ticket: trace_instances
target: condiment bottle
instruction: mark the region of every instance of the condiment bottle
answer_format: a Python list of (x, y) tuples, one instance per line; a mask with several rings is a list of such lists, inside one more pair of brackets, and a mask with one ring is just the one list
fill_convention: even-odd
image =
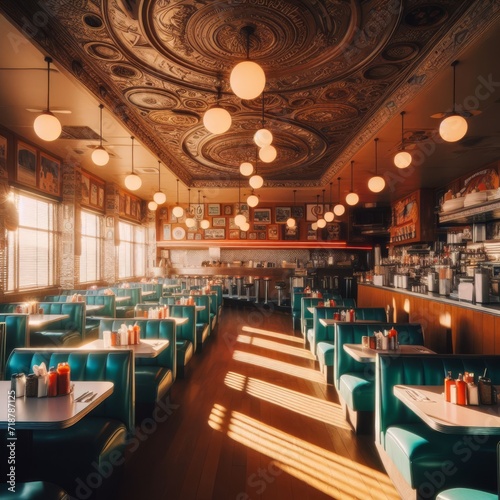
[(467, 385), (463, 379), (463, 377), (461, 373), (460, 373), (456, 382), (457, 392), (457, 404), (460, 405), (467, 405)]
[(397, 339), (398, 331), (393, 327), (389, 330), (388, 334), (389, 338), (389, 349), (393, 350), (397, 349), (398, 344)]
[(47, 395), (48, 397), (52, 397), (57, 396), (58, 386), (58, 374), (55, 367), (53, 366), (49, 368), (48, 379), (48, 388)]
[(65, 395), (70, 393), (70, 365), (66, 362), (58, 363), (57, 370), (57, 375), (58, 395)]
[(445, 391), (445, 401), (447, 402), (451, 402), (451, 386), (455, 386), (455, 380), (452, 378), (451, 371), (448, 371), (447, 375), (444, 381)]
[(136, 344), (140, 344), (140, 326), (137, 324), (136, 323), (133, 327), (133, 339), (134, 339), (133, 343)]

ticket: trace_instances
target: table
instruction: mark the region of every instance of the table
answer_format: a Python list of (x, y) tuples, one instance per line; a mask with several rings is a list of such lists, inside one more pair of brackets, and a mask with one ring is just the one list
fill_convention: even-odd
[(363, 363), (375, 363), (377, 353), (386, 354), (391, 354), (398, 357), (401, 354), (435, 354), (435, 352), (421, 345), (400, 345), (399, 349), (395, 350), (377, 350), (364, 347), (360, 344), (344, 344), (343, 347), (346, 352), (357, 361)]
[(86, 305), (86, 315), (88, 315), (92, 313), (97, 312), (103, 309), (104, 309), (104, 305), (96, 304), (88, 304), (90, 305)]
[(114, 350), (133, 350), (135, 358), (155, 358), (164, 350), (169, 346), (170, 342), (168, 339), (141, 339), (140, 344), (133, 344), (125, 346), (116, 346), (105, 348), (103, 339), (97, 339), (78, 348), (81, 350), (101, 350), (105, 349)]
[[(0, 381), (0, 428), (8, 429), (8, 407), (15, 404), (15, 430), (43, 430), (64, 429), (75, 424), (113, 393), (114, 383), (105, 381), (76, 381), (72, 383), (74, 387), (73, 392), (69, 395), (65, 396), (37, 398), (17, 398), (14, 403), (8, 400), (8, 396), (10, 389), (11, 381)], [(88, 391), (96, 392), (97, 396), (90, 402), (75, 402), (76, 398)]]
[(129, 296), (116, 296), (115, 298), (115, 302), (118, 303), (124, 302), (129, 300), (132, 298)]
[[(178, 317), (170, 316), (166, 318), (160, 318), (163, 319), (171, 319), (175, 321), (177, 327), (185, 324), (188, 322), (189, 318), (185, 317)], [(139, 319), (161, 319), (159, 318), (150, 318), (143, 316), (137, 316), (134, 318)]]
[(339, 323), (345, 324), (353, 323), (364, 324), (379, 323), (383, 323), (380, 321), (374, 320), (356, 319), (354, 322), (338, 320), (336, 319), (320, 318), (319, 321), (323, 326), (327, 327), (334, 326)]
[(182, 286), (179, 284), (162, 284), (163, 288), (178, 288)]
[(444, 398), (444, 389), (442, 385), (434, 386), (395, 385), (393, 389), (396, 397), (400, 400), (427, 424), (433, 429), (443, 433), (452, 434), (498, 434), (500, 427), (500, 405), (461, 406), (446, 402)]
[(142, 291), (142, 297), (147, 297), (155, 294), (156, 292), (152, 290), (147, 290), (149, 291)]
[(69, 314), (30, 314), (28, 318), (28, 323), (30, 328), (39, 328), (47, 326), (49, 324), (65, 319), (69, 318)]

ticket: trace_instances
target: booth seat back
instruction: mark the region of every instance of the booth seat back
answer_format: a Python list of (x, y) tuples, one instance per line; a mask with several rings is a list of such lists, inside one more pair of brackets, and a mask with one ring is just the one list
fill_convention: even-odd
[(40, 302), (38, 307), (43, 309), (44, 314), (65, 314), (69, 316), (68, 318), (49, 324), (44, 331), (77, 331), (82, 341), (85, 337), (85, 302)]
[(334, 298), (335, 302), (336, 300), (336, 305), (339, 306), (350, 308), (356, 308), (356, 300), (353, 298), (343, 298), (341, 297), (337, 299)]
[(223, 286), (220, 284), (214, 284), (210, 286), (210, 289), (217, 292), (217, 304), (218, 312), (220, 315), (221, 309), (222, 311), (223, 299)]
[(219, 298), (217, 293), (216, 291), (212, 291), (207, 294), (210, 298), (210, 313), (209, 313), (211, 324), (212, 331), (214, 331), (218, 321), (219, 302)]
[(300, 308), (301, 312), (301, 331), (304, 337), (308, 336), (307, 335), (307, 329), (313, 327), (313, 313), (308, 310), (309, 307), (313, 307), (318, 306), (319, 302), (324, 302), (324, 298), (318, 298), (309, 296), (305, 296), (300, 299), (301, 304)]
[(6, 322), (6, 356), (8, 357), (11, 352), (16, 348), (27, 347), (29, 346), (29, 337), (28, 314), (0, 314), (0, 322)]
[(100, 305), (105, 306), (100, 310), (96, 313), (96, 316), (113, 318), (116, 317), (116, 299), (114, 295), (87, 295), (84, 297), (86, 305)]
[(136, 366), (160, 366), (165, 367), (171, 370), (175, 381), (176, 376), (176, 328), (175, 321), (171, 319), (150, 319), (124, 318), (122, 319), (101, 319), (99, 327), (99, 338), (103, 338), (103, 332), (107, 330), (112, 331), (117, 331), (122, 324), (128, 325), (139, 325), (141, 338), (148, 339), (168, 339), (170, 342), (168, 347), (164, 350), (155, 358), (135, 358)]
[[(304, 293), (303, 290), (304, 287), (294, 287), (294, 291), (292, 292), (291, 299), (292, 318), (293, 324), (293, 329), (300, 329), (301, 325), (301, 298), (310, 296), (310, 293)], [(296, 291), (295, 289), (298, 288), (302, 290)]]
[(6, 314), (11, 313), (15, 313), (17, 305), (23, 304), (20, 302), (18, 303), (0, 303), (0, 313)]
[(193, 297), (194, 301), (197, 306), (204, 306), (205, 309), (197, 312), (196, 319), (197, 324), (209, 324), (209, 333), (211, 333), (210, 308), (210, 303), (213, 298), (209, 295), (194, 295)]
[(71, 381), (108, 381), (113, 382), (114, 386), (113, 394), (93, 410), (90, 415), (115, 419), (123, 423), (130, 432), (134, 427), (134, 400), (135, 396), (134, 375), (133, 352), (127, 350), (110, 352), (106, 351), (91, 351), (64, 349), (38, 349), (27, 348), (23, 349), (15, 349), (8, 358), (6, 368), (6, 380), (10, 379), (12, 374), (23, 372), (27, 374), (33, 372), (33, 366), (44, 362), (47, 367), (56, 366), (60, 362), (68, 362), (71, 369)]
[(144, 296), (143, 300), (150, 302), (158, 302), (163, 293), (163, 289), (162, 284), (158, 283), (142, 283), (140, 282), (133, 285), (141, 288), (143, 292), (155, 292), (152, 294)]
[(169, 308), (169, 312), (171, 316), (176, 317), (188, 318), (188, 322), (184, 324), (177, 327), (177, 338), (180, 339), (187, 340), (191, 342), (195, 351), (197, 347), (196, 332), (196, 313), (195, 306), (181, 305), (170, 305)]
[(310, 344), (311, 353), (316, 354), (316, 350), (318, 342), (330, 341), (334, 341), (334, 337), (333, 328), (322, 325), (320, 319), (333, 319), (336, 312), (339, 313), (347, 308), (339, 307), (315, 307), (313, 315), (313, 322), (312, 326), (308, 331), (308, 340)]
[[(340, 377), (346, 373), (359, 373), (368, 376), (374, 380), (372, 366), (357, 361), (344, 350), (343, 344), (362, 344), (362, 336), (372, 336), (375, 331), (380, 331), (389, 330), (394, 327), (398, 333), (398, 342), (403, 345), (424, 345), (424, 334), (423, 329), (420, 323), (362, 323), (337, 323), (335, 330), (335, 338), (336, 350), (334, 356), (334, 380), (335, 386), (339, 391), (339, 385)], [(394, 355), (398, 355), (397, 350)]]
[(70, 295), (68, 294), (66, 295), (50, 295), (44, 296), (43, 302), (66, 302), (68, 298)]
[(386, 431), (390, 426), (417, 422), (421, 420), (397, 398), (393, 395), (393, 387), (398, 384), (413, 385), (442, 385), (447, 372), (451, 371), (455, 379), (459, 373), (472, 372), (477, 375), (486, 372), (494, 385), (500, 385), (500, 355), (402, 355), (398, 356), (379, 354), (376, 370), (376, 440), (383, 445)]
[(117, 308), (127, 306), (135, 307), (135, 305), (142, 302), (142, 289), (139, 287), (122, 288), (118, 287), (112, 287), (111, 289), (116, 296), (127, 297), (131, 297), (126, 301), (120, 302)]
[(353, 308), (355, 312), (355, 319), (377, 321), (385, 323), (387, 320), (386, 310), (382, 307), (356, 307), (358, 308)]
[(178, 297), (174, 296), (165, 296), (161, 298), (159, 302), (160, 305), (175, 305), (177, 300), (178, 300)]

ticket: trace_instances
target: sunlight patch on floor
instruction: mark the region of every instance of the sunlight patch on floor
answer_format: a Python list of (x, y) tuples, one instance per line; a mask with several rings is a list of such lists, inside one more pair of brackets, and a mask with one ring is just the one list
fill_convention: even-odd
[(282, 343), (251, 336), (239, 334), (237, 337), (236, 341), (242, 343), (277, 351), (284, 354), (288, 354), (306, 359), (313, 360), (315, 359), (311, 352), (307, 350), (302, 347), (296, 348), (298, 347), (288, 346)]
[(282, 373), (307, 380), (320, 383), (324, 383), (324, 377), (317, 370), (310, 368), (306, 368), (280, 361), (267, 358), (267, 357), (241, 351), (235, 350), (233, 354), (233, 359), (240, 362), (250, 364)]
[(296, 336), (276, 332), (272, 331), (255, 328), (248, 326), (243, 326), (241, 331), (252, 333), (269, 336), (278, 339), (289, 341), (302, 346), (304, 342), (302, 338), (294, 337)]
[(288, 389), (257, 379), (233, 372), (229, 372), (225, 378), (225, 384), (233, 389), (240, 391), (244, 391), (248, 394), (296, 413), (325, 423), (340, 428), (350, 430), (351, 428), (345, 419), (340, 405), (338, 404), (326, 401)]
[(229, 412), (221, 405), (215, 404), (209, 417), (209, 425), (216, 430), (227, 433), (228, 437), (266, 456), (275, 461), (277, 466), (291, 475), (310, 485), (318, 490), (335, 498), (350, 498), (358, 500), (373, 500), (373, 498), (386, 498), (392, 500), (396, 500), (400, 498), (389, 479), (385, 474), (312, 444), (259, 421), (239, 412)]

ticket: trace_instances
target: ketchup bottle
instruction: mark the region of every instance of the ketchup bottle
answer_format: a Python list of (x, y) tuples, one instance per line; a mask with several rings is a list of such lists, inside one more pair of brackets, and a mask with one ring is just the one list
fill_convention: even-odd
[(58, 363), (57, 369), (58, 395), (65, 395), (70, 393), (70, 365), (66, 362)]
[(467, 405), (467, 385), (463, 379), (463, 377), (461, 373), (460, 373), (456, 382), (457, 390), (457, 404), (460, 405)]
[(57, 396), (58, 392), (58, 375), (55, 367), (53, 366), (49, 368), (48, 379), (48, 384), (47, 395), (48, 397), (52, 397)]
[(451, 395), (450, 391), (452, 385), (455, 385), (455, 380), (452, 378), (451, 371), (448, 371), (447, 375), (444, 381), (445, 391), (445, 401), (447, 402), (451, 402)]

